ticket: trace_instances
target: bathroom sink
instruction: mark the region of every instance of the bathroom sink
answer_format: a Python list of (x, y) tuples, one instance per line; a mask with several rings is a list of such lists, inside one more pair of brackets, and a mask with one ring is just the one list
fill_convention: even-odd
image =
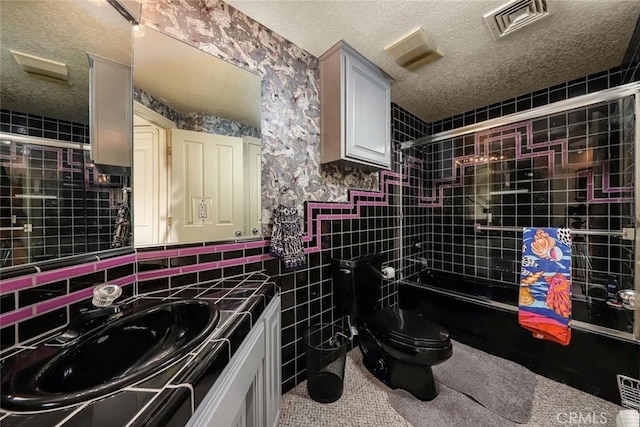
[(219, 320), (219, 310), (215, 304), (202, 300), (183, 300), (165, 302), (141, 309), (133, 309), (123, 317), (81, 336), (75, 342), (65, 345), (51, 345), (51, 340), (24, 355), (11, 366), (3, 367), (1, 383), (1, 408), (16, 411), (30, 411), (57, 408), (99, 397), (137, 382), (170, 365), (192, 350), (212, 333)]

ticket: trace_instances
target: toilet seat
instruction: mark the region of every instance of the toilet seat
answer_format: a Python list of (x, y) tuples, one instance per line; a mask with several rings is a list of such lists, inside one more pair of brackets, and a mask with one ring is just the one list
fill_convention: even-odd
[(387, 307), (374, 313), (367, 319), (366, 324), (376, 336), (390, 345), (402, 348), (412, 347), (419, 351), (419, 349), (439, 349), (447, 347), (451, 345), (448, 332), (440, 325), (425, 318), (422, 314), (411, 311), (400, 309), (396, 307)]

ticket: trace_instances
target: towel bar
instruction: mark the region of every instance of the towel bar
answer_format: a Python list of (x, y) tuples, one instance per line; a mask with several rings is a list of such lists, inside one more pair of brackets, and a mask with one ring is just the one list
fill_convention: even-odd
[[(635, 230), (632, 228), (624, 228), (619, 231), (596, 230), (572, 229), (570, 234), (579, 235), (604, 236), (616, 236), (620, 237), (624, 240), (633, 240), (635, 235)], [(487, 225), (487, 226), (476, 223), (474, 226), (476, 232), (483, 231), (501, 231), (522, 232), (523, 227), (513, 226), (497, 226)]]

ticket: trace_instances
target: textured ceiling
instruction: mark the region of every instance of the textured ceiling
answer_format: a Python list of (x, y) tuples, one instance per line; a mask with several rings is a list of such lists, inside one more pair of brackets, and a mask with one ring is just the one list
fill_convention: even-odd
[[(112, 6), (101, 0), (70, 1), (58, 0), (21, 1), (1, 0), (0, 8), (0, 108), (84, 123), (88, 123), (89, 110), (88, 95), (89, 72), (87, 52), (124, 64), (131, 64), (131, 46), (130, 25)], [(14, 50), (67, 64), (72, 86), (44, 80), (30, 76), (21, 70), (9, 50)]]
[[(0, 0), (0, 108), (81, 123), (88, 123), (89, 109), (89, 72), (87, 52), (124, 64), (131, 64), (131, 49), (132, 41), (130, 24), (105, 0), (37, 0)], [(250, 126), (260, 127), (260, 80), (258, 76), (150, 29), (146, 29), (145, 37), (134, 39), (134, 83), (155, 97), (166, 100), (168, 105), (176, 111), (206, 113), (234, 120)], [(14, 50), (67, 64), (73, 86), (32, 77), (21, 70), (9, 50)]]
[[(482, 17), (508, 0), (347, 1), (311, 1), (297, 0), (277, 1), (229, 0), (228, 3), (314, 55), (319, 56), (339, 40), (343, 39), (393, 77), (392, 100), (428, 121), (440, 119), (597, 72), (616, 67), (620, 65), (640, 12), (640, 0), (549, 0), (550, 16), (499, 41), (493, 40)], [(418, 27), (422, 27), (444, 53), (445, 57), (414, 72), (405, 71), (390, 58), (382, 49)]]

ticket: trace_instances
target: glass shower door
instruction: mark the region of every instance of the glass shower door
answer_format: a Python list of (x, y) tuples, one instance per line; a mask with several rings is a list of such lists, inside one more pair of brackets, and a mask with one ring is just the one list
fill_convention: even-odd
[(33, 228), (31, 210), (31, 173), (28, 163), (30, 152), (29, 146), (9, 140), (2, 140), (0, 146), (0, 181), (0, 187), (2, 203), (2, 208), (0, 216), (0, 264), (1, 268), (32, 262), (31, 249), (31, 235)]

